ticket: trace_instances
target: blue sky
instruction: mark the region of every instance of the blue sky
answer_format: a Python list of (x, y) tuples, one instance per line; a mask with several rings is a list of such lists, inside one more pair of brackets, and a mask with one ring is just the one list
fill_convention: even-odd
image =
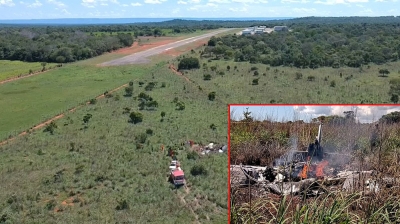
[(199, 18), (240, 17), (293, 17), (316, 16), (385, 16), (392, 15), (396, 16), (400, 15), (400, 0), (174, 0), (70, 0), (0, 0), (0, 19), (36, 19), (59, 18), (166, 18), (188, 17)]
[(288, 121), (303, 120), (307, 122), (314, 118), (321, 116), (326, 116), (335, 115), (344, 116), (343, 112), (352, 110), (357, 112), (356, 116), (358, 121), (362, 123), (370, 123), (376, 121), (384, 115), (396, 111), (400, 111), (400, 106), (308, 106), (300, 105), (298, 106), (231, 106), (231, 116), (234, 120), (238, 120), (243, 119), (243, 112), (245, 112), (247, 107), (249, 112), (251, 112), (251, 116), (258, 120), (264, 120), (266, 119), (276, 121)]

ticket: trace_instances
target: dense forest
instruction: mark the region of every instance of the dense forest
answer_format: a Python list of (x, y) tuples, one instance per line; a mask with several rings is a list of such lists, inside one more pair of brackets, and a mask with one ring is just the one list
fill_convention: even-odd
[(178, 26), (165, 28), (144, 26), (122, 25), (102, 25), (96, 26), (89, 25), (85, 26), (8, 26), (0, 28), (0, 60), (17, 60), (29, 62), (46, 62), (67, 63), (90, 58), (124, 47), (131, 46), (135, 38), (139, 36), (161, 36), (166, 35), (166, 30), (171, 33), (188, 33), (195, 32), (197, 28), (190, 28), (183, 26)]
[(365, 23), (355, 24), (299, 24), (290, 25), (291, 32), (273, 32), (269, 34), (246, 36), (229, 35), (217, 38), (213, 38), (208, 42), (208, 46), (202, 53), (202, 57), (207, 57), (233, 59), (238, 62), (247, 61), (251, 63), (261, 63), (273, 66), (293, 66), (301, 68), (315, 68), (325, 66), (337, 68), (342, 66), (357, 67), (371, 63), (381, 64), (386, 62), (399, 60), (400, 51), (400, 24), (393, 23), (385, 24), (369, 24)]
[(20, 25), (0, 24), (0, 60), (16, 60), (32, 62), (52, 62), (63, 63), (86, 59), (114, 50), (131, 45), (137, 36), (158, 36), (181, 33), (190, 33), (199, 30), (206, 30), (227, 27), (246, 27), (256, 25), (264, 25), (271, 27), (278, 25), (288, 25), (292, 31), (288, 33), (275, 33), (268, 35), (247, 37), (235, 36), (227, 36), (212, 40), (213, 45), (204, 52), (203, 56), (214, 54), (213, 56), (228, 58), (240, 61), (260, 62), (274, 66), (281, 65), (291, 65), (299, 67), (309, 67), (328, 66), (339, 67), (344, 65), (358, 67), (369, 62), (380, 63), (398, 60), (400, 52), (399, 36), (400, 32), (400, 17), (389, 17), (309, 17), (281, 20), (253, 21), (219, 21), (205, 20), (201, 21), (176, 19), (163, 22), (124, 24), (94, 25)]

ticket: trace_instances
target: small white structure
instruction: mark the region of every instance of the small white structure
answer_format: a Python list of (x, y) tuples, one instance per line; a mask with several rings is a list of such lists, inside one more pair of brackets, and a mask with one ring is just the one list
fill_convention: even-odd
[(252, 35), (253, 33), (253, 31), (249, 29), (246, 29), (242, 31), (242, 35)]

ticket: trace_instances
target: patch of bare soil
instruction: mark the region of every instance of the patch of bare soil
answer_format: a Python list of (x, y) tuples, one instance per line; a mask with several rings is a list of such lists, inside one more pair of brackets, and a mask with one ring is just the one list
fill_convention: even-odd
[(176, 74), (183, 77), (188, 82), (192, 82), (189, 80), (190, 79), (186, 77), (183, 73), (178, 71), (174, 66), (174, 65), (171, 64), (169, 67), (169, 69), (170, 69)]

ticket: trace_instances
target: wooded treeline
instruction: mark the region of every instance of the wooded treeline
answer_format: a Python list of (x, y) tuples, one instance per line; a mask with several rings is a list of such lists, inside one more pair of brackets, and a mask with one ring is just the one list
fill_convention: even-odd
[(255, 25), (264, 25), (271, 27), (278, 25), (288, 25), (294, 32), (249, 37), (227, 36), (218, 39), (214, 47), (207, 49), (205, 53), (213, 53), (220, 57), (233, 58), (237, 61), (259, 62), (275, 66), (280, 65), (291, 65), (299, 67), (338, 66), (346, 65), (356, 67), (370, 62), (381, 63), (392, 60), (398, 60), (400, 53), (399, 33), (400, 17), (310, 17), (281, 20), (257, 21), (229, 21), (205, 20), (201, 21), (177, 19), (163, 22), (103, 25), (20, 25), (0, 24), (0, 60), (16, 60), (32, 62), (52, 62), (63, 63), (86, 59), (114, 50), (131, 45), (134, 37), (143, 36), (160, 36), (170, 33), (188, 33), (203, 30), (227, 27), (245, 27)]
[(295, 24), (289, 27), (291, 32), (273, 32), (269, 34), (246, 36), (242, 36), (230, 35), (211, 39), (208, 44), (209, 46), (202, 52), (202, 56), (207, 57), (233, 59), (238, 62), (245, 61), (252, 63), (261, 63), (273, 66), (293, 66), (301, 68), (315, 68), (325, 66), (337, 68), (343, 66), (358, 67), (371, 63), (381, 64), (386, 62), (399, 60), (400, 51), (400, 24), (393, 23), (385, 24), (372, 24), (363, 23), (359, 24)]

